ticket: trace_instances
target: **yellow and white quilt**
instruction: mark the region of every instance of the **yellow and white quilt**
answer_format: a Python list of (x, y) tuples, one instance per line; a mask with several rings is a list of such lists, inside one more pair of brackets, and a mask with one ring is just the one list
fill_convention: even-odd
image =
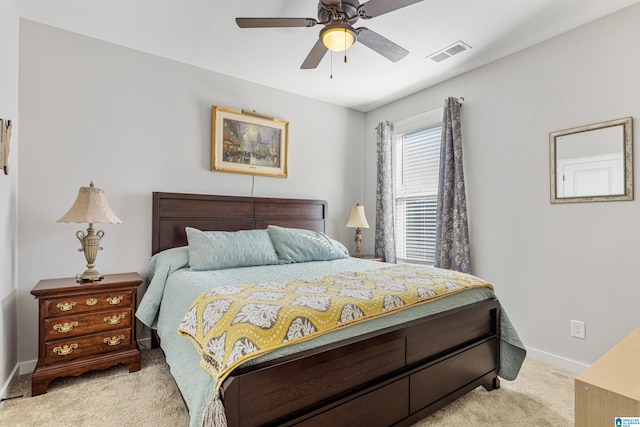
[(482, 287), (494, 288), (488, 282), (471, 275), (430, 267), (402, 264), (361, 272), (353, 272), (287, 281), (225, 286), (213, 289), (203, 294), (194, 301), (179, 327), (179, 333), (189, 338), (201, 356), (201, 364), (217, 381), (217, 389), (233, 369), (246, 361), (278, 348), (315, 337), (355, 323), (386, 315), (415, 305), (425, 303), (469, 288)]

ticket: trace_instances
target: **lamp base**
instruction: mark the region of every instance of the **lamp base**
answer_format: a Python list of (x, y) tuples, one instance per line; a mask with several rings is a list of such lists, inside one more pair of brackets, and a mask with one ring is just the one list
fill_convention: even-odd
[(81, 247), (78, 251), (83, 252), (87, 262), (86, 266), (87, 268), (83, 273), (76, 276), (76, 280), (79, 282), (94, 282), (102, 280), (104, 276), (94, 269), (95, 264), (94, 264), (98, 251), (103, 249), (100, 246), (101, 239), (105, 233), (101, 230), (96, 233), (92, 224), (90, 222), (86, 234), (81, 231), (76, 232), (76, 236), (81, 243)]
[(94, 269), (87, 269), (82, 273), (77, 275), (76, 278), (77, 282), (84, 283), (101, 281), (104, 277), (103, 275), (98, 272)]
[(355, 254), (357, 255), (361, 254), (361, 250), (360, 248), (362, 240), (362, 235), (361, 230), (360, 228), (356, 228), (355, 235), (355, 239), (356, 249)]

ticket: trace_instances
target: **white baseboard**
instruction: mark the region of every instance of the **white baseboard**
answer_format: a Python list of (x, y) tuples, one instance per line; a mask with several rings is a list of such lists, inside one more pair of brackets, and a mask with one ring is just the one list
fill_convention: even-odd
[(35, 369), (37, 362), (37, 360), (30, 360), (32, 361), (28, 361), (22, 362), (18, 364), (19, 368), (19, 375), (29, 374), (33, 372)]
[(547, 363), (570, 371), (579, 374), (586, 370), (591, 365), (569, 359), (549, 353), (530, 347), (526, 347), (527, 353), (527, 357)]
[(138, 345), (140, 350), (149, 349), (151, 349), (151, 338), (149, 337), (147, 338), (139, 338), (137, 341)]
[(0, 390), (0, 398), (6, 398), (8, 394), (11, 383), (16, 377), (21, 375), (30, 374), (34, 371), (38, 360), (27, 361), (18, 363), (13, 369), (9, 377), (2, 386)]
[(0, 390), (0, 398), (4, 399), (4, 398), (8, 397), (9, 387), (15, 375), (18, 370), (19, 365), (16, 365), (7, 379)]

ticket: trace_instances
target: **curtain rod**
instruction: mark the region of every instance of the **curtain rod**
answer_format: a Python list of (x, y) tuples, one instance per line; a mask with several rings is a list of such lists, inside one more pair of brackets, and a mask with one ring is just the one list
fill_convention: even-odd
[[(417, 114), (416, 113), (416, 117), (417, 115), (430, 113), (439, 109), (444, 108), (442, 107), (438, 107), (430, 110), (424, 111)], [(458, 100), (460, 104), (463, 104), (465, 100), (464, 97), (452, 97)], [(446, 101), (449, 99), (447, 98), (443, 100)]]
[[(442, 108), (444, 107), (438, 107), (430, 110), (419, 112), (421, 113), (419, 113), (415, 115), (427, 114)], [(460, 104), (463, 104), (465, 100), (464, 97), (452, 97), (458, 100)], [(449, 99), (447, 98), (443, 101), (447, 101)]]
[[(414, 116), (412, 117), (418, 116), (423, 114), (427, 114), (442, 108), (444, 107), (438, 107), (430, 110), (425, 111), (418, 113)], [(458, 101), (461, 105), (463, 104), (465, 100), (464, 97), (452, 97), (454, 98), (458, 100)], [(373, 128), (376, 129), (378, 128), (378, 125), (377, 125)], [(447, 101), (449, 99), (447, 98), (443, 101)]]

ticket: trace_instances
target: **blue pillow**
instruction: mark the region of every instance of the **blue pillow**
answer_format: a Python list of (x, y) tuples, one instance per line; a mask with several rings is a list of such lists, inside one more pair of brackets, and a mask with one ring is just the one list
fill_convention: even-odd
[(278, 256), (273, 246), (267, 230), (246, 230), (233, 232), (211, 231), (202, 231), (194, 228), (186, 227), (189, 252), (189, 264), (192, 270), (216, 270), (220, 269), (263, 265), (278, 264)]
[(278, 256), (279, 262), (281, 264), (315, 261), (323, 261), (349, 257), (349, 253), (345, 246), (322, 233), (309, 230), (290, 228), (286, 228), (270, 225), (268, 228), (269, 235)]

